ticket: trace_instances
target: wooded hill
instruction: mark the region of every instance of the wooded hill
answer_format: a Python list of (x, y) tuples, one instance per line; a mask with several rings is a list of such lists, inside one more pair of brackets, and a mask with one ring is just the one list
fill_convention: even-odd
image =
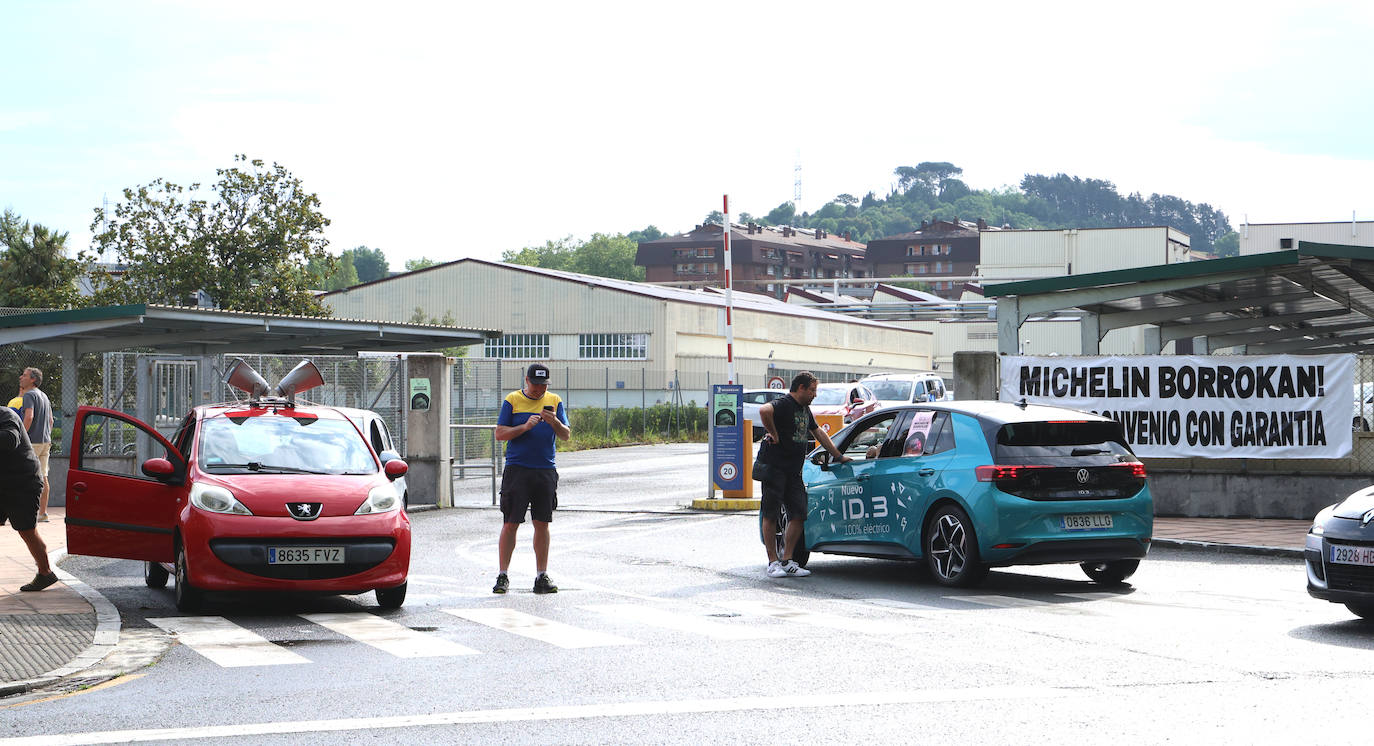
[[(946, 162), (923, 162), (914, 167), (904, 166), (894, 169), (896, 182), (890, 193), (881, 199), (872, 191), (860, 198), (842, 193), (813, 213), (796, 214), (795, 206), (787, 201), (761, 217), (743, 211), (734, 221), (824, 229), (836, 236), (848, 231), (855, 241), (865, 242), (918, 229), (922, 221), (983, 218), (990, 226), (1032, 229), (1168, 226), (1189, 234), (1193, 250), (1230, 256), (1238, 251), (1238, 239), (1225, 214), (1206, 203), (1194, 203), (1172, 195), (1130, 193), (1123, 196), (1110, 181), (1057, 174), (1053, 176), (1026, 174), (1017, 189), (974, 190), (959, 178), (963, 169)], [(724, 217), (718, 211), (707, 215), (706, 222), (720, 223)]]

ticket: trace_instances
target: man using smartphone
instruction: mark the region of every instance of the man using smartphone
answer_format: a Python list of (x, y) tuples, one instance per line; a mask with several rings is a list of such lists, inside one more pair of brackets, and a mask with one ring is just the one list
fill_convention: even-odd
[(569, 440), (570, 426), (560, 397), (547, 391), (551, 373), (544, 364), (534, 363), (527, 368), (523, 389), (508, 394), (503, 402), (495, 431), (496, 439), (508, 442), (500, 492), (503, 521), (499, 542), (499, 571), (492, 593), (507, 593), (509, 583), (507, 571), (513, 554), (518, 530), (528, 510), (533, 525), (534, 537), (533, 541), (537, 574), (533, 587), (535, 594), (556, 593), (558, 589), (547, 573), (548, 555), (550, 541), (549, 526), (557, 501), (556, 494), (558, 479), (555, 461), (556, 439)]

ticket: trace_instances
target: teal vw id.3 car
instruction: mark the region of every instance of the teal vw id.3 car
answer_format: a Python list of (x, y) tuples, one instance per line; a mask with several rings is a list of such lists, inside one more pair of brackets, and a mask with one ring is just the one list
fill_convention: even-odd
[[(823, 448), (811, 453), (803, 469), (809, 503), (803, 539), (792, 558), (804, 565), (812, 552), (926, 562), (936, 582), (953, 587), (980, 583), (990, 567), (1077, 562), (1092, 580), (1106, 584), (1119, 583), (1134, 573), (1150, 545), (1154, 511), (1144, 466), (1128, 448), (1120, 424), (1100, 416), (1062, 408), (991, 401), (971, 401), (900, 406), (876, 411), (840, 431), (832, 440), (853, 462), (833, 464)], [(787, 518), (782, 517), (773, 541), (780, 542)]]

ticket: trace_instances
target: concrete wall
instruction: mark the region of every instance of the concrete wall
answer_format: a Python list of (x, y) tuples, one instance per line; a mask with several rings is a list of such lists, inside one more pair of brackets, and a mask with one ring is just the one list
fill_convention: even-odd
[(1246, 474), (1215, 472), (1170, 471), (1151, 469), (1148, 477), (1157, 516), (1312, 519), (1320, 509), (1370, 485), (1370, 480), (1367, 476), (1328, 474)]

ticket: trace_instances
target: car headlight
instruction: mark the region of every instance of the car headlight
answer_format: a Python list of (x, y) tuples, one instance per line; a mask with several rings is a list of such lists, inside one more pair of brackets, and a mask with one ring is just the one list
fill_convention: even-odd
[(1309, 534), (1318, 535), (1324, 535), (1325, 528), (1325, 524), (1332, 514), (1337, 506), (1333, 504), (1324, 508), (1314, 517), (1314, 521), (1312, 525), (1309, 529)]
[(194, 482), (190, 494), (190, 503), (196, 507), (209, 512), (226, 514), (247, 515), (253, 515), (244, 505), (237, 500), (229, 490), (222, 487), (201, 482)]
[(355, 515), (373, 514), (399, 510), (401, 506), (401, 501), (393, 488), (389, 485), (381, 485), (371, 489), (365, 502), (355, 511)]

